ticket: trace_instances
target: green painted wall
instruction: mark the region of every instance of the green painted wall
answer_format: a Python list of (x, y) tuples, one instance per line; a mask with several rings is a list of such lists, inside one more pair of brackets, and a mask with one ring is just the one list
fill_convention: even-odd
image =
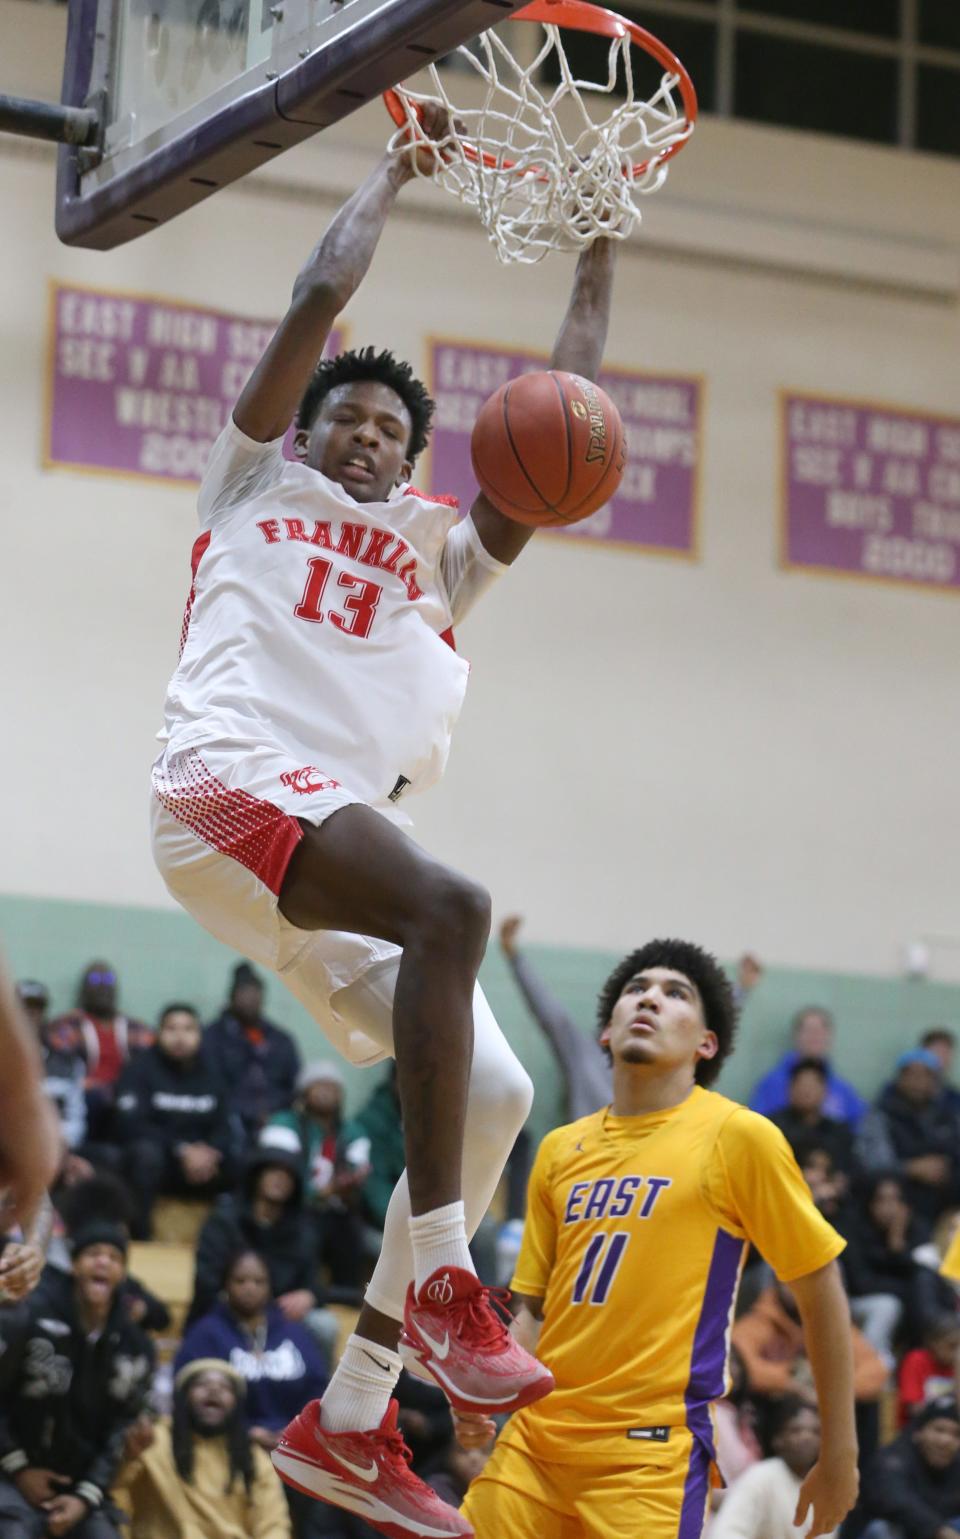
[[(93, 959), (101, 956), (115, 965), (120, 973), (123, 1007), (151, 1022), (163, 1004), (176, 997), (194, 1002), (206, 1018), (220, 1009), (234, 955), (180, 912), (0, 895), (0, 941), (14, 976), (38, 976), (50, 986), (55, 1011), (71, 1006), (82, 970)], [(749, 1001), (743, 1019), (737, 1053), (723, 1075), (720, 1089), (744, 1099), (752, 1082), (783, 1050), (788, 1020), (800, 1005), (817, 1002), (833, 1010), (839, 1024), (837, 1066), (869, 1095), (885, 1080), (893, 1058), (927, 1026), (946, 1023), (960, 1027), (960, 986), (771, 968)], [(513, 1046), (532, 1075), (537, 1090), (531, 1130), (539, 1137), (562, 1116), (559, 1082), (549, 1051), (527, 1014), (496, 946), (492, 946), (481, 975), (493, 1008)], [(592, 1027), (595, 996), (603, 979), (619, 957), (613, 953), (531, 946), (528, 953), (585, 1030)], [(268, 981), (268, 1014), (295, 1033), (306, 1056), (326, 1056), (325, 1043), (301, 1005), (275, 980)], [(350, 1105), (355, 1106), (372, 1090), (378, 1071), (347, 1070)]]

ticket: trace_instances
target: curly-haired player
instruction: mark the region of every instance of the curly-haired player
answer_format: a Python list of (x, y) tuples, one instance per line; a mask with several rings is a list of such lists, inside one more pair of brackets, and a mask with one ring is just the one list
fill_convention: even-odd
[[(511, 1417), (483, 1471), (469, 1490), (462, 1510), (480, 1539), (700, 1539), (716, 1460), (711, 1404), (725, 1394), (728, 1338), (742, 1265), (751, 1241), (793, 1290), (803, 1319), (823, 1418), (823, 1455), (802, 1486), (797, 1518), (812, 1512), (811, 1536), (831, 1532), (854, 1502), (857, 1485), (850, 1322), (836, 1261), (844, 1242), (819, 1214), (784, 1137), (771, 1122), (708, 1089), (735, 1040), (736, 1010), (730, 983), (714, 958), (689, 941), (654, 940), (625, 958), (609, 977), (598, 1000), (602, 1042), (613, 1060), (613, 1104), (547, 1135), (531, 1173), (525, 1231), (512, 1286), (520, 1304), (514, 1331), (553, 1372), (555, 1392)], [(492, 1435), (492, 1425), (474, 1416), (459, 1420), (460, 1439), (471, 1447)]]
[[(459, 1409), (514, 1408), (550, 1391), (550, 1373), (512, 1340), (476, 1277), (467, 1248), (531, 1103), (531, 1082), (508, 1047), (475, 981), (489, 930), (489, 897), (478, 885), (425, 854), (405, 833), (402, 799), (433, 784), (442, 773), (470, 670), (454, 647), (453, 627), (522, 550), (531, 534), (479, 497), (461, 523), (447, 499), (432, 500), (410, 487), (414, 459), (427, 440), (433, 404), (407, 365), (371, 348), (316, 365), (334, 322), (365, 276), (399, 188), (437, 154), (425, 144), (385, 159), (342, 209), (296, 281), (292, 303), (213, 449), (199, 496), (200, 525), (180, 661), (166, 700), (164, 747), (153, 774), (154, 851), (171, 894), (214, 935), (278, 973), (332, 1040), (356, 1064), (396, 1055), (408, 1169), (389, 1206), (382, 1250), (358, 1323), (325, 1396), (292, 1424), (273, 1458), (283, 1478), (314, 1495), (351, 1508), (391, 1535), (462, 1535), (466, 1523), (410, 1473), (390, 1402), (402, 1362), (397, 1350), (402, 1320), (427, 1370)], [(598, 241), (579, 261), (569, 309), (554, 347), (553, 366), (596, 377), (608, 326), (613, 276), (612, 245)], [(294, 464), (283, 458), (282, 440), (299, 405)], [(423, 129), (434, 140), (443, 133), (443, 114), (428, 108)]]

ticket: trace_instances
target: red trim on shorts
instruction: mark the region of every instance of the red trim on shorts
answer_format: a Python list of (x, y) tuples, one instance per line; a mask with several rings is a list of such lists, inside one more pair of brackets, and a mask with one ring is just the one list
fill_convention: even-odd
[(457, 649), (456, 646), (454, 631), (452, 627), (439, 634), (441, 640), (447, 644), (455, 653)]
[(186, 604), (182, 622), (179, 649), (179, 655), (181, 658), (186, 643), (191, 615), (195, 597), (197, 571), (201, 561), (211, 541), (211, 531), (206, 531), (197, 538), (192, 549), (191, 558), (191, 585)]
[(300, 824), (280, 808), (245, 791), (226, 787), (209, 769), (196, 749), (191, 749), (179, 755), (154, 778), (154, 791), (162, 805), (177, 821), (197, 835), (204, 842), (247, 868), (278, 897), (289, 861), (304, 834)]

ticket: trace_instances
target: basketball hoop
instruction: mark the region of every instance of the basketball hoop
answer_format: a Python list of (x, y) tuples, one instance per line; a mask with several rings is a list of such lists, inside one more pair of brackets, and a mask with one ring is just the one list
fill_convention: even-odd
[[(384, 101), (398, 129), (389, 145), (396, 152), (413, 136), (423, 139), (418, 122), (426, 104), (442, 106), (449, 118), (449, 135), (437, 143), (439, 165), (433, 179), (478, 214), (502, 262), (536, 262), (552, 250), (581, 251), (601, 235), (626, 240), (640, 215), (638, 197), (657, 190), (666, 178), (669, 161), (690, 138), (697, 116), (697, 95), (687, 71), (671, 50), (639, 25), (584, 0), (533, 0), (508, 21), (540, 24), (545, 36), (531, 64), (523, 65), (498, 31), (488, 31), (455, 51), (482, 84), (480, 107), (460, 108), (451, 99), (436, 65), (429, 66), (431, 93), (400, 87), (385, 93)], [(585, 32), (609, 39), (606, 82), (574, 79), (564, 50), (563, 29)], [(635, 94), (633, 48), (653, 58), (664, 70), (658, 89), (647, 99)], [(599, 122), (590, 112), (606, 99), (613, 103), (607, 117)], [(549, 60), (558, 79), (557, 85), (539, 83)]]

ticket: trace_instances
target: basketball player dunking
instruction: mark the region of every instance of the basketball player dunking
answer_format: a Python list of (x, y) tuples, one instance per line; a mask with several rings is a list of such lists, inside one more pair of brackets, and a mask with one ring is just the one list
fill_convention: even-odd
[[(369, 349), (316, 365), (333, 323), (363, 280), (400, 187), (436, 162), (429, 144), (385, 159), (342, 209), (295, 282), (292, 303), (212, 451), (199, 496), (200, 521), (180, 664), (167, 692), (162, 752), (153, 772), (153, 841), (157, 864), (173, 896), (219, 939), (276, 971), (335, 1043), (356, 1064), (396, 1055), (408, 1169), (391, 1199), (381, 1252), (359, 1320), (321, 1405), (313, 1402), (288, 1429), (273, 1458), (284, 1479), (315, 1496), (352, 1509), (388, 1534), (469, 1534), (469, 1525), (411, 1474), (390, 1397), (401, 1368), (399, 1335), (460, 1411), (512, 1410), (550, 1392), (553, 1377), (512, 1339), (474, 1273), (467, 1241), (485, 1211), (531, 1101), (531, 1083), (506, 1043), (476, 982), (489, 927), (489, 897), (477, 885), (430, 858), (401, 831), (400, 799), (433, 784), (442, 773), (469, 670), (453, 646), (453, 627), (523, 548), (532, 531), (503, 517), (482, 495), (459, 524), (452, 506), (411, 490), (412, 466), (427, 440), (434, 405), (407, 365)], [(613, 276), (613, 246), (602, 240), (582, 255), (550, 367), (597, 376), (608, 326)], [(281, 441), (296, 412), (296, 464), (284, 460)], [(443, 116), (430, 108), (424, 125), (431, 140), (442, 136)]]

